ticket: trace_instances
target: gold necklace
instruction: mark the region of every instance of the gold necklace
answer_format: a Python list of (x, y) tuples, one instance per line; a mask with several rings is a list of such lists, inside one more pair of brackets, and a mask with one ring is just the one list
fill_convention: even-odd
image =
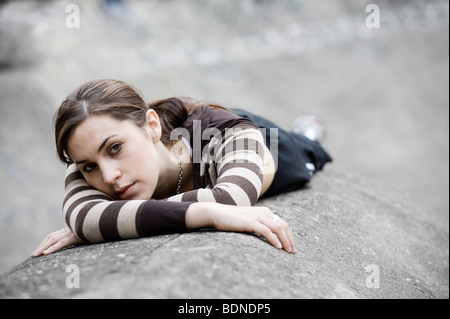
[(177, 187), (176, 194), (179, 194), (180, 192), (182, 181), (183, 175), (183, 171), (182, 162), (181, 158), (179, 154), (179, 150), (175, 148), (175, 144), (173, 140), (172, 143), (172, 148), (175, 152), (176, 155), (179, 162), (179, 168), (180, 166), (179, 173), (179, 177)]

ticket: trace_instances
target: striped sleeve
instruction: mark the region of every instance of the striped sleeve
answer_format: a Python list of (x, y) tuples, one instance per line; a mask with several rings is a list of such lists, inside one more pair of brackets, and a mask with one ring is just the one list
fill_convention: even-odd
[(187, 231), (185, 220), (185, 213), (191, 203), (174, 203), (156, 200), (138, 200), (116, 201), (89, 185), (74, 163), (67, 168), (65, 183), (66, 193), (63, 205), (63, 212), (67, 226), (85, 243), (94, 243), (149, 236), (160, 234)]
[(265, 144), (262, 134), (258, 129), (250, 128), (245, 129), (231, 130), (231, 133), (226, 133), (220, 144), (214, 137), (208, 145), (209, 159), (206, 163), (202, 163), (200, 174), (202, 178), (208, 177), (209, 187), (191, 191), (171, 197), (167, 200), (177, 202), (195, 201), (202, 202), (212, 202), (240, 206), (253, 206), (257, 201), (261, 193), (262, 188)]

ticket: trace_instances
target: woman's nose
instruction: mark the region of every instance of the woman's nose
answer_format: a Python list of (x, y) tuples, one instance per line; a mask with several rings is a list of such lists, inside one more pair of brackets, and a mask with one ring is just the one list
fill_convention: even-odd
[(113, 165), (104, 164), (102, 168), (102, 173), (104, 182), (107, 184), (113, 185), (118, 180), (121, 175), (121, 171), (116, 167)]

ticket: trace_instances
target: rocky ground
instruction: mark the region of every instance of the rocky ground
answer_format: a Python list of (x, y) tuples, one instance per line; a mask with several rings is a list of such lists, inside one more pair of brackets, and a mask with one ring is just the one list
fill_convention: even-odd
[(448, 232), (428, 219), (425, 212), (419, 210), (408, 200), (391, 192), (382, 184), (350, 174), (328, 170), (319, 174), (311, 185), (305, 189), (262, 201), (261, 204), (269, 207), (290, 224), (296, 246), (295, 256), (276, 249), (259, 237), (247, 234), (208, 231), (160, 236), (72, 248), (44, 257), (30, 258), (0, 277), (0, 298), (223, 298), (275, 299), (280, 298), (389, 298), (423, 299), (448, 298), (448, 252), (444, 247), (448, 241)]
[[(423, 296), (448, 297), (449, 124), (448, 75), (448, 1), (378, 1), (380, 12), (380, 28), (366, 28), (367, 5), (373, 1), (250, 1), (136, 1), (129, 0), (125, 6), (106, 7), (99, 1), (10, 1), (0, 7), (0, 252), (0, 272), (5, 272), (27, 258), (46, 234), (63, 226), (60, 210), (64, 169), (58, 162), (54, 151), (51, 122), (54, 111), (67, 94), (82, 82), (94, 78), (117, 78), (130, 83), (139, 89), (147, 101), (174, 95), (184, 95), (216, 101), (227, 106), (245, 108), (268, 117), (288, 129), (297, 115), (314, 112), (327, 120), (329, 130), (324, 144), (336, 160), (329, 169), (340, 174), (356, 174), (355, 182), (366, 178), (386, 185), (383, 193), (376, 192), (378, 203), (385, 203), (394, 193), (408, 197), (412, 204), (402, 214), (419, 214), (426, 236), (441, 238), (435, 258), (447, 257), (437, 278), (447, 285), (447, 291), (428, 288)], [(72, 28), (71, 11), (65, 12), (70, 3), (77, 3), (80, 10), (79, 28)], [(333, 189), (325, 188), (322, 196), (330, 200), (338, 196)], [(366, 295), (350, 290), (357, 296), (376, 297), (372, 294)], [(403, 240), (415, 242), (414, 237), (407, 236)], [(302, 224), (298, 220), (298, 232), (302, 233)], [(303, 207), (298, 203), (295, 210), (302, 211)], [(335, 229), (346, 228), (338, 223)], [(324, 296), (322, 292), (310, 296)], [(26, 265), (35, 265), (29, 259)]]

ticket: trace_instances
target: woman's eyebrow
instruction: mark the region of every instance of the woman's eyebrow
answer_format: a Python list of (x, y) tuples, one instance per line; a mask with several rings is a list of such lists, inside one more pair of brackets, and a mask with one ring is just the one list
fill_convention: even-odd
[[(117, 136), (116, 134), (114, 135), (112, 135), (104, 139), (104, 140), (99, 147), (97, 152), (100, 153), (101, 151), (104, 147), (108, 141), (109, 140), (114, 137)], [(89, 161), (87, 160), (83, 160), (75, 162), (76, 165), (83, 164)]]
[(102, 152), (101, 151), (104, 147), (108, 141), (110, 139), (116, 136), (117, 135), (112, 135), (106, 138), (105, 139), (99, 147), (98, 149), (98, 153)]

